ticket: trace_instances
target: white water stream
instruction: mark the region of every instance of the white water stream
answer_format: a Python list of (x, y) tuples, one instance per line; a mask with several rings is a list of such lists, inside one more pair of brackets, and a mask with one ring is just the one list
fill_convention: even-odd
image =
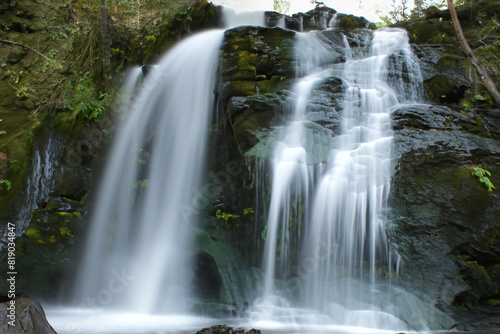
[(186, 312), (190, 297), (189, 287), (191, 278), (186, 265), (190, 261), (193, 223), (191, 212), (193, 191), (199, 187), (206, 153), (205, 145), (211, 118), (216, 67), (223, 31), (210, 31), (195, 36), (177, 45), (165, 57), (146, 78), (130, 108), (130, 113), (117, 131), (117, 137), (101, 185), (97, 207), (94, 213), (83, 265), (78, 284), (79, 290), (75, 298), (75, 303), (88, 306), (92, 299), (102, 306), (114, 304), (128, 310), (147, 313), (155, 312), (182, 313)]
[[(341, 134), (332, 138), (332, 149), (326, 163), (317, 168), (310, 163), (317, 154), (305, 134), (307, 127), (307, 106), (312, 90), (326, 77), (333, 75), (332, 69), (320, 65), (327, 63), (328, 53), (314, 34), (298, 35), (296, 43), (299, 81), (294, 88), (295, 109), (291, 120), (282, 133), (274, 155), (272, 190), (264, 255), (264, 281), (263, 296), (255, 302), (252, 316), (261, 321), (270, 321), (318, 324), (332, 324), (383, 329), (406, 330), (409, 326), (386, 307), (377, 301), (381, 294), (376, 285), (378, 276), (391, 275), (390, 254), (385, 234), (385, 219), (392, 167), (391, 155), (392, 135), (390, 116), (391, 107), (419, 95), (420, 80), (418, 66), (414, 62), (405, 30), (392, 30), (374, 31), (370, 54), (354, 60), (346, 42), (346, 62), (341, 76), (347, 87), (341, 113)], [(401, 74), (389, 75), (390, 56), (402, 57), (407, 69), (418, 69), (408, 82), (396, 80), (388, 84), (389, 77), (401, 78)], [(294, 254), (290, 242), (294, 233), (301, 233), (298, 254)], [(407, 96), (398, 96), (396, 92), (407, 92)], [(303, 212), (298, 218), (292, 211)]]

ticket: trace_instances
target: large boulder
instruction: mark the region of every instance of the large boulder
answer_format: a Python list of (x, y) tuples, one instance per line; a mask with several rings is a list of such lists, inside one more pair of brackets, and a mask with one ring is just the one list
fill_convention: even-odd
[(434, 105), (413, 105), (399, 107), (394, 113), (395, 147), (395, 161), (396, 167), (390, 201), (392, 219), (388, 229), (389, 237), (401, 260), (400, 282), (435, 304), (438, 308), (453, 313), (460, 328), (500, 326), (499, 318), (489, 317), (487, 322), (465, 321), (461, 312), (468, 310), (490, 316), (498, 313), (498, 296), (500, 277), (500, 218), (500, 198), (496, 190), (488, 188), (476, 175), (477, 167), (490, 172), (489, 180), (495, 185), (500, 185), (500, 145), (498, 129), (500, 124), (497, 110), (486, 110), (462, 111)]

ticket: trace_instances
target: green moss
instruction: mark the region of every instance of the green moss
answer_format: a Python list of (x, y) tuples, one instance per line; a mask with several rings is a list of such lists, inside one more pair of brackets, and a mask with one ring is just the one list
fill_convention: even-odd
[(489, 282), (491, 281), (490, 277), (487, 271), (484, 266), (479, 265), (477, 261), (466, 261), (469, 266), (468, 270), (473, 277), (480, 281)]
[(257, 94), (256, 87), (256, 82), (252, 81), (231, 81), (225, 88), (225, 94), (228, 96), (249, 96)]
[(369, 23), (365, 18), (352, 15), (341, 15), (339, 19), (338, 20), (338, 28), (347, 32), (353, 31), (353, 30), (357, 29), (368, 28), (374, 30), (376, 27), (373, 23)]
[(439, 184), (446, 186), (450, 185), (456, 190), (460, 191), (463, 187), (463, 181), (471, 178), (471, 172), (470, 168), (460, 166), (456, 168), (447, 168), (440, 171), (437, 178)]
[(7, 121), (2, 122), (2, 128), (5, 124), (6, 134), (2, 135), (2, 141), (0, 144), (0, 152), (4, 152), (7, 156), (8, 162), (8, 168), (5, 175), (2, 175), (1, 179), (7, 179), (11, 182), (12, 188), (8, 191), (0, 188), (0, 216), (4, 213), (15, 196), (20, 191), (24, 185), (25, 177), (32, 148), (34, 134), (39, 130), (40, 123), (32, 119), (26, 117), (24, 113), (20, 112), (17, 114), (9, 113), (7, 117)]
[(74, 113), (68, 112), (61, 112), (57, 113), (53, 120), (52, 125), (59, 133), (67, 137), (71, 137), (74, 133), (78, 133), (82, 131), (87, 127), (87, 123), (82, 116)]
[(454, 34), (454, 30), (453, 25), (449, 22), (444, 20), (440, 20), (432, 19), (434, 20), (416, 21), (407, 23), (407, 27), (410, 33), (410, 41), (419, 44), (435, 44), (448, 43), (453, 42)]
[(450, 80), (446, 76), (442, 75), (437, 75), (424, 82), (424, 88), (429, 99), (434, 102), (441, 102), (447, 99), (449, 94), (456, 88)]
[(39, 229), (38, 229), (35, 227), (31, 227), (26, 231), (26, 235), (30, 240), (34, 241), (38, 241), (41, 238), (42, 234)]
[(500, 299), (490, 299), (486, 301), (485, 304), (492, 306), (498, 306), (496, 307), (500, 306)]

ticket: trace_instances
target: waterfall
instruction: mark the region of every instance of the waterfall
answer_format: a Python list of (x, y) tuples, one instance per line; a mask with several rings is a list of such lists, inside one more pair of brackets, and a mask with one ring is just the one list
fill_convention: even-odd
[[(390, 252), (385, 233), (387, 202), (390, 190), (392, 133), (390, 116), (391, 107), (406, 101), (411, 102), (421, 96), (421, 79), (418, 66), (413, 57), (405, 31), (396, 29), (374, 31), (369, 54), (354, 59), (347, 43), (345, 53), (347, 59), (343, 67), (342, 76), (346, 88), (341, 115), (341, 133), (331, 137), (331, 150), (324, 163), (314, 164), (312, 157), (317, 155), (305, 134), (308, 128), (307, 106), (311, 90), (325, 78), (335, 74), (328, 61), (327, 47), (311, 35), (299, 35), (296, 44), (298, 82), (293, 90), (295, 103), (293, 116), (281, 132), (272, 163), (272, 195), (269, 207), (263, 269), (264, 273), (263, 296), (256, 301), (254, 311), (260, 319), (272, 319), (280, 321), (324, 323), (385, 329), (405, 329), (409, 326), (378, 302), (379, 292), (376, 287), (380, 277), (391, 273)], [(289, 245), (294, 238), (293, 233), (299, 234), (297, 244)], [(403, 81), (402, 68), (408, 69)], [(315, 46), (309, 49), (304, 41)]]
[[(305, 121), (306, 108), (309, 97), (316, 84), (326, 77), (330, 71), (321, 69), (321, 65), (332, 62), (334, 57), (314, 32), (310, 34), (298, 34), (296, 40), (297, 66), (296, 75), (303, 78), (293, 87), (293, 94), (295, 101), (289, 124), (283, 130), (274, 155), (273, 164), (273, 173), (274, 177), (272, 185), (273, 193), (270, 205), (265, 248), (264, 263), (265, 272), (264, 295), (267, 298), (271, 297), (274, 283), (274, 274), (276, 270), (276, 260), (280, 265), (280, 272), (286, 272), (290, 263), (289, 250), (298, 245), (290, 246), (291, 237), (289, 224), (291, 215), (300, 220), (298, 216), (293, 214), (292, 207), (302, 202), (306, 212), (308, 203), (307, 194), (311, 191), (313, 172), (308, 162), (313, 154), (312, 149), (308, 153), (305, 146), (309, 142), (315, 141), (311, 137)], [(279, 255), (275, 256), (277, 247), (282, 250)], [(279, 241), (277, 235), (281, 236)]]
[[(16, 225), (16, 232), (19, 236), (25, 233), (33, 217), (33, 211), (39, 208), (39, 204), (47, 202), (49, 198), (49, 194), (53, 191), (55, 183), (54, 176), (56, 170), (60, 167), (57, 158), (62, 148), (61, 139), (59, 135), (53, 131), (42, 129), (35, 137), (33, 143), (33, 152), (28, 167), (26, 175), (26, 186), (21, 195), (21, 201), (22, 205), (19, 205), (14, 214), (14, 222)], [(7, 242), (7, 228), (2, 233), (3, 237), (0, 243), (0, 250)]]
[[(193, 197), (202, 182), (207, 138), (214, 101), (213, 95), (219, 50), (223, 32), (217, 30), (198, 34), (176, 45), (146, 77), (132, 99), (122, 107), (122, 112), (130, 102), (128, 113), (117, 130), (107, 167), (101, 180), (82, 265), (78, 278), (74, 300), (77, 305), (89, 307), (109, 305), (144, 313), (163, 312), (173, 314), (186, 312), (190, 301), (190, 267), (194, 221), (196, 209)], [(127, 99), (133, 85), (128, 85)]]

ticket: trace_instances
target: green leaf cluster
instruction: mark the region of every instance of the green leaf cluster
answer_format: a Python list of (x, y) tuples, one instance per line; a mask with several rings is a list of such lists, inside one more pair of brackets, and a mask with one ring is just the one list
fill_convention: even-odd
[[(240, 215), (236, 214), (232, 214), (224, 212), (222, 212), (219, 208), (216, 213), (216, 217), (219, 219), (222, 219), (227, 223), (229, 219), (240, 218)], [(251, 208), (247, 208), (243, 209), (243, 215), (253, 214), (254, 212), (254, 210), (250, 207)]]
[(483, 184), (487, 187), (489, 192), (492, 192), (495, 187), (492, 183), (488, 177), (489, 176), (491, 176), (491, 173), (488, 171), (478, 167), (475, 167), (473, 168), (474, 174), (482, 184)]
[(0, 182), (0, 184), (5, 184), (7, 186), (7, 190), (10, 190), (12, 186), (11, 182), (8, 180), (1, 179)]
[(239, 218), (240, 216), (236, 214), (232, 214), (224, 212), (221, 212), (221, 211), (219, 208), (216, 213), (216, 217), (219, 219), (223, 219), (226, 223), (231, 218)]
[[(75, 114), (80, 113), (88, 119), (97, 119), (105, 109), (108, 101), (109, 95), (106, 93), (100, 94), (98, 98), (95, 98), (96, 90), (93, 82), (90, 76), (90, 71), (87, 71), (79, 80), (74, 91), (74, 96), (67, 100), (66, 107), (74, 111)], [(67, 92), (72, 90), (72, 84), (70, 80), (66, 87)]]

